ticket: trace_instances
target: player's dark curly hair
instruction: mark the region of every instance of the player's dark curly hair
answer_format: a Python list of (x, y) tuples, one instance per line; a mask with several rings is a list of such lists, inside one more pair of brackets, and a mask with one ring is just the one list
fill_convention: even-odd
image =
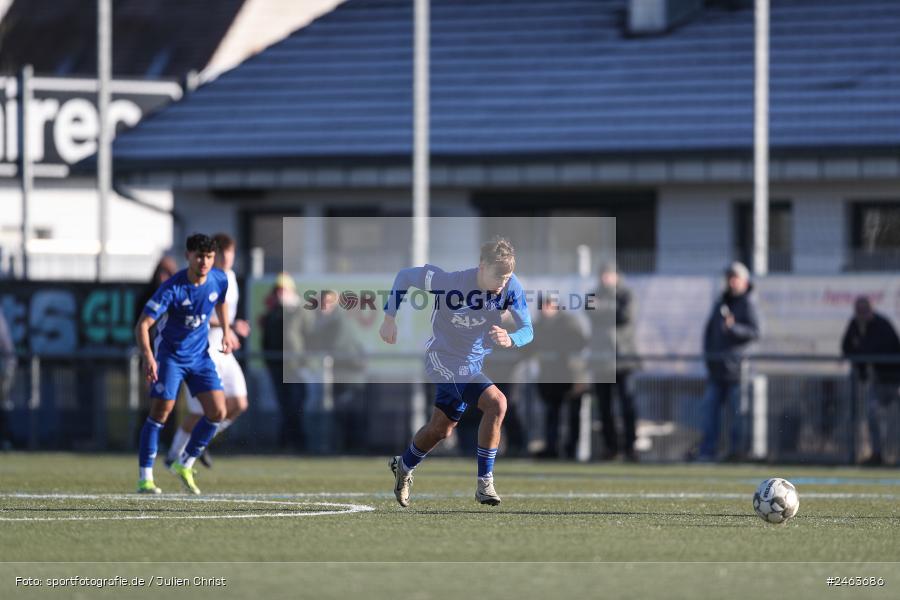
[(489, 266), (497, 265), (504, 273), (511, 273), (515, 268), (515, 251), (510, 241), (500, 236), (496, 236), (491, 240), (481, 245), (480, 261)]
[(196, 251), (204, 254), (217, 252), (217, 244), (214, 239), (205, 234), (195, 233), (187, 237), (186, 246), (187, 251), (191, 252)]

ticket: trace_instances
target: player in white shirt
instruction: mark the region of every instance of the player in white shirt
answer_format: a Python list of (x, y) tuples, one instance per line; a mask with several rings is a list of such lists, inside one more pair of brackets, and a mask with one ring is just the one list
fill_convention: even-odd
[[(226, 417), (218, 428), (217, 435), (229, 427), (246, 410), (248, 405), (246, 381), (242, 370), (234, 355), (221, 353), (223, 330), (214, 315), (210, 320), (209, 343), (209, 352), (223, 385), (226, 399)], [(226, 273), (228, 280), (226, 299), (232, 330), (239, 336), (245, 338), (250, 334), (250, 325), (244, 320), (235, 318), (239, 299), (239, 290), (235, 274), (232, 268), (235, 258), (235, 241), (225, 233), (220, 233), (213, 236), (220, 250), (216, 253), (215, 266)], [(191, 396), (187, 402), (188, 411), (175, 435), (166, 460), (167, 466), (175, 462), (188, 442), (193, 427), (203, 414), (203, 410), (198, 398)], [(202, 464), (208, 467), (212, 464), (208, 454), (204, 452), (200, 459)]]

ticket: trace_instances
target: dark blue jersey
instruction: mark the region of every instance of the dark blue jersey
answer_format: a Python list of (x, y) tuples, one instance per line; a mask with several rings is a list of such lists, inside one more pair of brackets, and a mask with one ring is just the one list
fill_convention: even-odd
[(170, 357), (182, 362), (189, 362), (205, 355), (208, 350), (209, 317), (217, 305), (225, 301), (228, 284), (227, 274), (216, 268), (212, 268), (202, 285), (195, 285), (189, 281), (186, 270), (180, 271), (164, 282), (145, 305), (143, 313), (156, 319), (156, 337), (154, 341), (154, 354), (158, 357)]
[(522, 346), (532, 341), (533, 331), (523, 287), (513, 274), (498, 296), (479, 290), (477, 283), (478, 268), (448, 273), (433, 264), (401, 270), (395, 280), (391, 296), (385, 307), (386, 315), (396, 315), (398, 300), (412, 286), (436, 295), (432, 321), (433, 334), (426, 346), (426, 366), (448, 381), (464, 381), (481, 371), (484, 356), (492, 351), (492, 343), (486, 333), (494, 326), (501, 326), (501, 315), (507, 309), (510, 313), (519, 329), (509, 334), (514, 346)]

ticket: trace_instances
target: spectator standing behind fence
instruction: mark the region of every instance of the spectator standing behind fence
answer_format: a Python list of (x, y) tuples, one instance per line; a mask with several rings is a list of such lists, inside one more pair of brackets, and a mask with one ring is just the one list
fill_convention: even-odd
[(727, 459), (735, 459), (741, 451), (742, 425), (740, 415), (740, 394), (743, 356), (748, 346), (760, 337), (760, 328), (757, 310), (751, 295), (753, 287), (747, 267), (739, 262), (734, 262), (725, 270), (726, 288), (714, 305), (704, 331), (704, 350), (708, 375), (707, 387), (702, 406), (704, 423), (702, 440), (696, 460), (709, 462), (715, 460), (717, 456), (722, 404), (724, 404), (731, 416), (731, 426)]
[(545, 432), (546, 448), (537, 456), (541, 458), (556, 458), (560, 456), (560, 437), (561, 413), (565, 412), (568, 422), (568, 434), (563, 443), (562, 452), (566, 458), (575, 458), (579, 432), (580, 398), (585, 389), (584, 363), (580, 355), (587, 342), (587, 338), (581, 326), (570, 313), (560, 310), (557, 299), (544, 295), (538, 301), (540, 316), (534, 323), (534, 342), (528, 347), (528, 352), (537, 355), (540, 368), (540, 375), (537, 387), (545, 406)]
[(335, 290), (326, 290), (321, 296), (311, 333), (306, 340), (306, 350), (316, 354), (313, 368), (323, 369), (322, 359), (327, 355), (332, 357), (332, 391), (334, 426), (333, 449), (339, 452), (364, 450), (366, 442), (365, 382), (366, 378), (365, 350), (353, 322), (357, 309), (356, 305), (346, 303), (339, 308), (339, 296)]
[[(304, 337), (308, 329), (305, 311), (293, 280), (287, 273), (281, 273), (277, 277), (272, 290), (266, 299), (266, 312), (261, 319), (262, 347), (265, 354), (265, 362), (282, 415), (279, 439), (279, 450), (292, 449), (301, 453), (306, 449), (306, 443), (302, 422), (302, 414), (306, 396), (306, 386), (301, 374), (303, 365), (301, 354), (304, 349)], [(286, 375), (288, 380), (295, 383), (285, 383)]]
[[(621, 450), (628, 461), (637, 461), (635, 450), (636, 430), (636, 412), (630, 385), (631, 375), (641, 365), (636, 357), (637, 351), (635, 340), (635, 316), (636, 308), (632, 292), (625, 284), (614, 262), (606, 264), (601, 271), (599, 286), (593, 293), (593, 310), (587, 311), (592, 327), (591, 345), (593, 357), (601, 361), (611, 360), (603, 357), (615, 353), (615, 382), (603, 381), (608, 378), (604, 373), (609, 368), (599, 368), (595, 361), (595, 387), (605, 448), (601, 458), (608, 460), (616, 458)], [(618, 397), (624, 428), (624, 444), (620, 449), (616, 423), (613, 414), (613, 393)]]
[[(860, 381), (867, 383), (867, 419), (871, 453), (869, 457), (863, 464), (871, 466), (883, 464), (882, 450), (888, 418), (886, 412), (890, 403), (897, 400), (900, 383), (900, 364), (889, 362), (855, 362), (853, 367)], [(892, 324), (887, 318), (873, 310), (870, 300), (862, 296), (855, 299), (854, 314), (849, 323), (842, 340), (842, 353), (849, 358), (867, 356), (900, 359), (900, 339)]]
[(17, 360), (11, 330), (0, 306), (0, 450), (10, 449), (11, 443), (8, 437), (6, 422), (6, 417), (9, 406)]

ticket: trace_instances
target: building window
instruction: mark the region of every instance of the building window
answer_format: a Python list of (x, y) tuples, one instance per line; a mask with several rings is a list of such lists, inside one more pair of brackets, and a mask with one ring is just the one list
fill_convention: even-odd
[[(549, 190), (545, 192), (491, 192), (475, 193), (472, 203), (481, 211), (485, 232), (504, 231), (516, 240), (517, 254), (533, 256), (532, 268), (556, 272), (575, 269), (578, 245), (586, 245), (592, 249), (592, 261), (595, 271), (614, 251), (619, 268), (624, 272), (646, 273), (655, 271), (657, 242), (656, 227), (656, 205), (654, 192), (628, 192), (598, 191), (594, 192)], [(615, 217), (615, 233), (597, 230), (595, 221), (586, 220), (581, 227), (573, 225), (573, 217)], [(570, 258), (571, 265), (540, 265), (540, 256)], [(513, 221), (522, 231), (510, 231), (509, 217), (536, 217), (540, 220), (517, 219)], [(606, 247), (611, 239), (615, 239), (615, 248)], [(530, 267), (523, 263), (523, 270), (527, 271)]]
[[(789, 201), (781, 200), (771, 201), (769, 207), (769, 239), (768, 266), (770, 272), (778, 273), (791, 272), (793, 268), (793, 229), (792, 206)], [(753, 256), (754, 230), (753, 217), (753, 203), (749, 201), (740, 201), (735, 204), (734, 219), (734, 237), (735, 243), (734, 258), (742, 262), (752, 268)]]
[(900, 202), (856, 202), (851, 205), (851, 223), (849, 269), (855, 271), (876, 271), (897, 270), (900, 266)]
[(325, 213), (327, 269), (331, 273), (384, 272), (387, 266), (407, 265), (410, 261), (411, 235), (411, 212), (404, 210), (398, 211), (383, 207), (371, 206), (330, 208)]

